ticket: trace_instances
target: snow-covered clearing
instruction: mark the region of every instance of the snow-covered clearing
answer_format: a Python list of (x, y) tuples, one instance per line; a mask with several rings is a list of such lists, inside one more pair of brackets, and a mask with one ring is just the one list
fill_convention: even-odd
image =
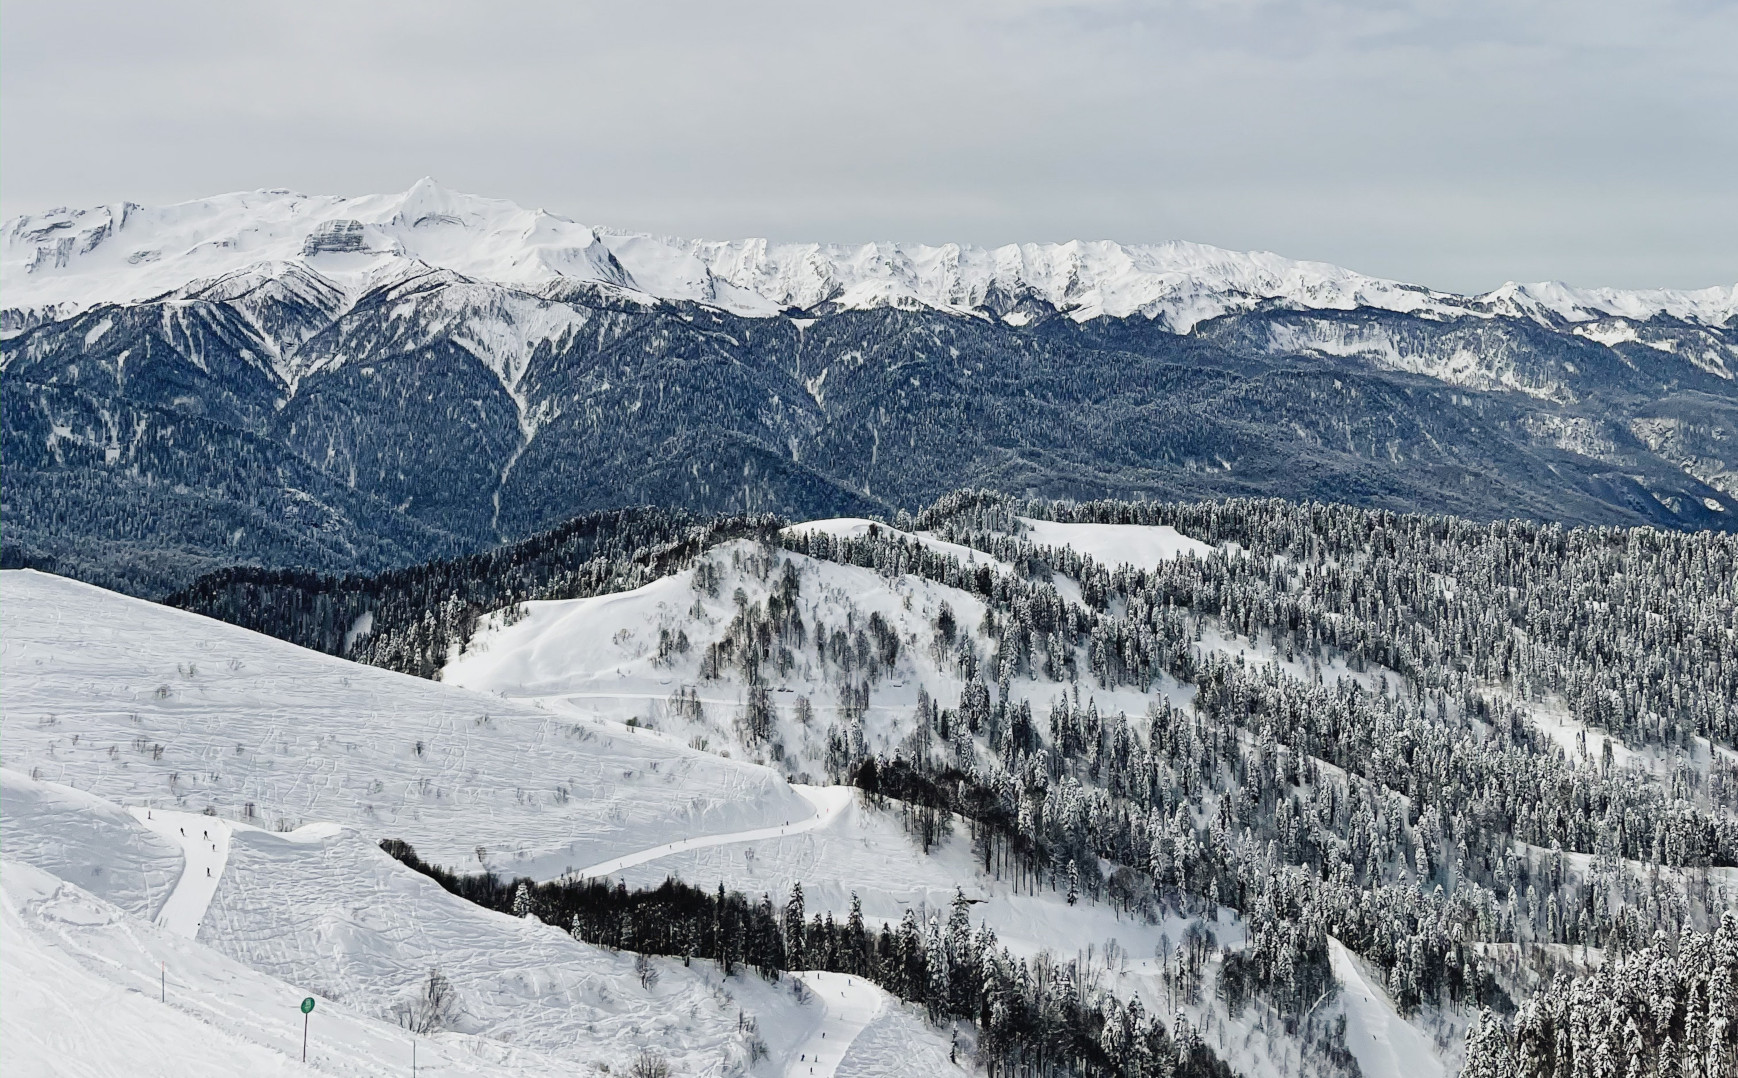
[(1026, 528), (1025, 537), (1038, 546), (1070, 547), (1079, 553), (1090, 557), (1109, 570), (1125, 564), (1138, 568), (1151, 569), (1182, 556), (1207, 557), (1216, 551), (1213, 546), (1182, 534), (1170, 526), (1086, 523), (1068, 523), (1021, 517)]
[(1571, 761), (1585, 754), (1598, 761), (1602, 753), (1602, 742), (1610, 744), (1614, 764), (1618, 767), (1637, 766), (1656, 769), (1659, 763), (1650, 755), (1639, 754), (1618, 738), (1590, 728), (1574, 719), (1567, 706), (1560, 701), (1535, 701), (1527, 702), (1526, 707), (1532, 724), (1559, 745)]
[(508, 874), (551, 878), (576, 867), (677, 839), (777, 825), (809, 814), (811, 805), (770, 772), (575, 714), (560, 719), (536, 707), (321, 655), (217, 621), (33, 571), (5, 571), (0, 578), (7, 630), (0, 644), (0, 674), (6, 681), (6, 765), (122, 803), (191, 811), (212, 807), (224, 818), (290, 830), (304, 821), (332, 821), (412, 842), (428, 860), (462, 867), (482, 863)]
[(1306, 684), (1332, 684), (1341, 679), (1357, 682), (1367, 691), (1380, 692), (1385, 681), (1391, 691), (1396, 690), (1406, 682), (1398, 672), (1373, 662), (1364, 662), (1362, 670), (1354, 670), (1342, 655), (1331, 653), (1327, 648), (1319, 660), (1307, 654), (1286, 656), (1267, 638), (1254, 639), (1226, 632), (1216, 620), (1203, 627), (1197, 650), (1201, 659), (1208, 653), (1215, 653), (1258, 666), (1276, 663), (1283, 673)]

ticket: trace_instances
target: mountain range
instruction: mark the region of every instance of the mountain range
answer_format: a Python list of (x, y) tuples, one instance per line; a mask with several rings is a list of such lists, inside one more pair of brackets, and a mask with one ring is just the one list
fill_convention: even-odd
[(367, 571), (492, 546), (596, 509), (650, 503), (710, 512), (891, 516), (964, 486), (1056, 498), (1278, 496), (1469, 516), (1731, 530), (1738, 522), (1738, 284), (1692, 291), (1588, 289), (1530, 283), (1466, 297), (1314, 263), (1190, 244), (835, 245), (671, 239), (589, 226), (421, 181), (402, 194), (341, 198), (259, 190), (152, 209), (128, 203), (12, 218), (2, 235), (5, 564), (47, 567), (141, 594), (165, 594), (213, 567), (237, 562)]

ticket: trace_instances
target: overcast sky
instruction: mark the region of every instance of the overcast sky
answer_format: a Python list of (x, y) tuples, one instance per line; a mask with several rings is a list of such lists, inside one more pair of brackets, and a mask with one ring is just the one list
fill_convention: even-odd
[(1683, 287), (1738, 283), (1738, 4), (1725, 0), (1399, 0), (1181, 0), (1159, 3), (887, 0), (864, 3), (679, 2), (298, 3), (5, 0), (0, 12), (0, 197), (6, 214), (127, 199), (152, 204), (259, 186), (345, 194), (401, 190), (426, 173), (453, 187), (546, 208), (587, 223), (703, 237), (996, 243), (1093, 237), (1139, 242), (1177, 238), (1327, 261), (1436, 287), (1477, 292), (1510, 280)]

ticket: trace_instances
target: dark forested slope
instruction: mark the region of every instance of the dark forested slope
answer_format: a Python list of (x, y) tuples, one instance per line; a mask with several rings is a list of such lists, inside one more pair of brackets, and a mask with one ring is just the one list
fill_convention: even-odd
[[(563, 284), (534, 295), (436, 270), (382, 286), (343, 308), (321, 287), (230, 286), (43, 322), (3, 341), (5, 564), (37, 564), (153, 595), (224, 563), (369, 572), (528, 536), (577, 514), (641, 503), (711, 513), (772, 512), (794, 519), (912, 509), (965, 485), (1054, 498), (1284, 497), (1487, 518), (1724, 529), (1738, 523), (1735, 385), (1683, 348), (1598, 343), (1559, 327), (1504, 316), (1432, 320), (1384, 311), (1255, 311), (1216, 318), (1181, 336), (1143, 318), (1087, 320), (1038, 309), (1024, 325), (931, 310), (847, 310), (753, 319), (690, 303), (637, 301), (600, 287)], [(1658, 317), (1648, 331), (1674, 340), (1716, 333)]]

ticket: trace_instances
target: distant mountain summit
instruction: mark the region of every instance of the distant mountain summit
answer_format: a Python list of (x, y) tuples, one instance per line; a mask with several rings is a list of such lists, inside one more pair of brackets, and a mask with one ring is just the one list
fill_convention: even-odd
[(340, 198), (261, 190), (152, 209), (128, 203), (17, 218), (5, 224), (0, 262), (5, 564), (45, 566), (139, 593), (164, 594), (204, 570), (237, 562), (341, 570), (382, 569), (528, 536), (580, 513), (636, 505), (805, 517), (888, 516), (967, 486), (1062, 499), (1278, 497), (1463, 515), (1682, 528), (1738, 528), (1738, 287), (1674, 293), (1513, 284), (1474, 298), (1373, 278), (1331, 266), (1190, 244), (818, 245), (675, 240), (597, 228), (422, 181), (403, 194)]
[(1705, 326), (1726, 327), (1738, 310), (1738, 285), (1692, 291), (1579, 289), (1559, 284), (1511, 284), (1472, 298), (1358, 274), (1332, 265), (1181, 242), (1129, 246), (1109, 241), (1014, 244), (988, 249), (966, 245), (771, 243), (763, 239), (716, 241), (679, 239), (589, 227), (549, 212), (452, 191), (425, 177), (401, 194), (347, 198), (268, 190), (223, 195), (167, 207), (147, 208), (128, 203), (15, 218), (5, 224), (2, 283), (16, 328), (34, 312), (68, 312), (103, 302), (137, 302), (260, 266), (297, 263), (351, 295), (421, 270), (446, 269), (474, 280), (534, 289), (566, 282), (597, 284), (656, 300), (697, 302), (749, 317), (881, 308), (928, 309), (1000, 318), (1016, 324), (1050, 311), (1078, 319), (1143, 317), (1181, 334), (1210, 319), (1271, 305), (1298, 311), (1373, 309), (1431, 317), (1510, 316), (1554, 324), (1667, 317)]

